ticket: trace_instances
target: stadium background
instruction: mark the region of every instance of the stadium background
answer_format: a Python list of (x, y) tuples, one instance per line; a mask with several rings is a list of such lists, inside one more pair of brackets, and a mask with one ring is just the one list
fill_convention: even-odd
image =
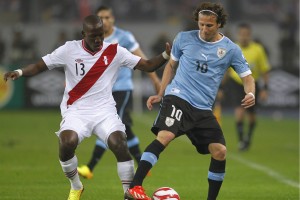
[[(150, 57), (159, 53), (163, 50), (165, 41), (172, 41), (178, 31), (194, 29), (196, 24), (192, 21), (192, 13), (194, 6), (203, 1), (189, 0), (151, 0), (147, 1), (137, 0), (42, 0), (0, 0), (0, 77), (5, 71), (15, 69), (35, 61), (60, 45), (66, 40), (80, 39), (81, 23), (84, 16), (92, 13), (100, 5), (104, 4), (112, 7), (116, 18), (116, 25), (131, 31), (139, 42), (143, 51)], [(222, 32), (234, 41), (236, 25), (241, 22), (249, 22), (252, 26), (255, 39), (261, 42), (267, 51), (272, 68), (270, 75), (269, 92), (270, 98), (260, 108), (258, 113), (261, 117), (257, 134), (266, 133), (255, 150), (244, 157), (235, 157), (246, 163), (251, 160), (264, 162), (274, 151), (268, 147), (278, 149), (277, 153), (289, 158), (292, 162), (286, 163), (287, 167), (282, 173), (292, 174), (289, 178), (297, 182), (296, 187), (299, 191), (299, 0), (269, 0), (265, 1), (255, 0), (226, 0), (213, 2), (222, 2), (229, 14), (229, 20)], [(64, 76), (62, 71), (53, 70), (28, 79), (22, 78), (14, 82), (10, 81), (5, 84), (0, 78), (0, 170), (6, 170), (5, 166), (10, 166), (11, 156), (15, 156), (18, 152), (12, 146), (18, 145), (8, 138), (21, 137), (22, 132), (15, 127), (14, 120), (37, 120), (46, 114), (55, 118), (54, 126), (50, 130), (55, 130), (59, 122), (59, 106), (64, 87)], [(145, 99), (154, 92), (148, 77), (141, 73), (134, 71), (134, 109), (136, 124), (143, 123), (147, 127), (138, 127), (134, 129), (149, 129), (155, 116), (155, 111), (148, 115), (145, 109)], [(233, 109), (229, 101), (225, 99), (223, 103), (225, 129), (234, 133)], [(264, 142), (276, 140), (272, 137), (273, 132), (278, 133), (278, 145), (281, 145), (280, 141), (286, 142), (282, 146), (288, 146), (288, 151), (284, 151), (276, 145), (264, 146)], [(7, 199), (18, 199), (7, 194), (12, 191), (13, 186), (7, 185), (5, 190)], [(265, 171), (277, 165), (281, 161), (271, 159), (269, 167)], [(0, 200), (4, 190), (2, 186), (7, 180), (3, 178), (0, 182)], [(146, 142), (154, 138), (147, 135), (146, 140), (143, 135), (141, 140), (145, 139), (142, 147)], [(88, 156), (92, 146), (82, 151)], [(236, 139), (234, 135), (229, 137), (234, 145)], [(147, 118), (146, 122), (139, 120), (141, 115)], [(294, 194), (289, 198), (277, 198), (280, 199), (297, 199)], [(292, 136), (279, 135), (286, 132), (292, 134)], [(34, 127), (28, 127), (28, 138), (31, 131)], [(10, 170), (14, 173), (22, 173), (17, 170)], [(261, 121), (266, 125), (264, 130), (262, 126)], [(55, 140), (54, 134), (50, 139)], [(93, 145), (92, 140), (87, 143)], [(273, 197), (263, 199), (277, 199)], [(257, 156), (263, 151), (261, 157)], [(293, 165), (290, 169), (287, 165)], [(52, 150), (57, 148), (53, 145)], [(30, 199), (20, 197), (19, 199)], [(270, 175), (274, 171), (269, 171)]]

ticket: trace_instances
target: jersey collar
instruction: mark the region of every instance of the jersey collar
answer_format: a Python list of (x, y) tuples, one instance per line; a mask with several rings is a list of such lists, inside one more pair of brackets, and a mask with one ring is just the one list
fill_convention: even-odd
[(202, 41), (209, 44), (214, 44), (219, 42), (223, 40), (225, 36), (223, 36), (225, 35), (220, 32), (218, 33), (222, 35), (222, 38), (221, 39), (214, 42), (208, 42), (204, 40), (200, 37), (200, 29), (198, 32), (198, 38)]
[(102, 46), (98, 51), (94, 52), (90, 51), (86, 46), (83, 38), (82, 41), (82, 46), (85, 51), (94, 56), (96, 54), (102, 50), (103, 46), (102, 44)]

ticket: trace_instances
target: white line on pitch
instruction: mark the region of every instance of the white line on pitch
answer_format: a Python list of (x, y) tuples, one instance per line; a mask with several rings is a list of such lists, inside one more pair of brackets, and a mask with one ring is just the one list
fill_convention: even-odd
[[(241, 163), (249, 167), (258, 171), (260, 171), (277, 180), (287, 185), (298, 188), (300, 189), (300, 184), (297, 182), (290, 179), (267, 167), (262, 165), (245, 159), (237, 155), (235, 155), (232, 153), (230, 153), (229, 158)], [(138, 117), (137, 120), (141, 123), (148, 126), (150, 125), (151, 126), (155, 119), (150, 117), (146, 115), (143, 115), (143, 117)], [(180, 140), (184, 141), (188, 141), (189, 140), (185, 137), (179, 137)]]
[(300, 190), (300, 184), (293, 180), (289, 179), (275, 171), (267, 167), (262, 165), (245, 159), (240, 156), (230, 153), (229, 158), (241, 163), (249, 167), (258, 171), (260, 171), (281, 182), (293, 187), (299, 188)]

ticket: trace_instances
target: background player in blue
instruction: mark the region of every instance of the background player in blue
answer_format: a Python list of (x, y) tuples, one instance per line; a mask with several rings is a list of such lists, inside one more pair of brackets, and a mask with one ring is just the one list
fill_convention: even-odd
[[(122, 67), (119, 72), (117, 79), (113, 87), (113, 96), (116, 102), (117, 111), (119, 115), (126, 127), (127, 143), (131, 154), (138, 163), (141, 157), (141, 151), (139, 147), (139, 141), (133, 132), (131, 128), (132, 124), (130, 113), (132, 105), (132, 93), (133, 87), (132, 74), (132, 70), (126, 67)], [(146, 57), (140, 48), (138, 43), (134, 37), (132, 33), (129, 32), (114, 26), (114, 18), (112, 9), (105, 6), (101, 6), (96, 10), (96, 14), (102, 19), (103, 23), (103, 27), (105, 32), (105, 36), (104, 41), (111, 43), (117, 43), (121, 46), (125, 48), (134, 54), (146, 59)], [(79, 174), (85, 178), (89, 179), (93, 177), (93, 170), (96, 165), (103, 155), (107, 148), (105, 144), (101, 141), (97, 140), (93, 151), (92, 156), (88, 164), (78, 167)], [(148, 73), (148, 74), (155, 88), (156, 92), (158, 92), (160, 87), (160, 81), (158, 77), (155, 72)]]
[(207, 199), (212, 200), (216, 199), (225, 175), (226, 151), (225, 140), (221, 129), (215, 117), (212, 113), (212, 106), (215, 100), (220, 83), (228, 67), (231, 66), (239, 75), (243, 81), (245, 95), (240, 104), (245, 108), (249, 108), (255, 104), (255, 83), (248, 65), (239, 47), (217, 30), (223, 27), (226, 22), (226, 15), (223, 8), (220, 4), (210, 3), (203, 3), (194, 11), (194, 16), (200, 30), (195, 30), (186, 32), (182, 32), (177, 35), (174, 41), (171, 54), (171, 58), (166, 66), (164, 71), (160, 90), (158, 95), (149, 97), (147, 104), (148, 108), (152, 110), (152, 104), (162, 101), (159, 113), (153, 125), (152, 130), (157, 136), (155, 140), (145, 149), (131, 185), (125, 194), (125, 199), (152, 199), (146, 195), (142, 185), (144, 179), (147, 173), (154, 165), (157, 161), (160, 154), (171, 141), (185, 133), (200, 154), (211, 154), (211, 160), (208, 173), (208, 178), (209, 186)]

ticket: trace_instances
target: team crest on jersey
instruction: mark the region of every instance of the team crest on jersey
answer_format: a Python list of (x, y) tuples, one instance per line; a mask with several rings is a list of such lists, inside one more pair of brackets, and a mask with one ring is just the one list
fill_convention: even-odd
[(84, 62), (83, 61), (82, 59), (76, 59), (75, 62), (80, 63)]
[(165, 124), (169, 127), (173, 125), (175, 120), (175, 119), (168, 117), (167, 117), (165, 121)]
[(226, 54), (226, 49), (225, 48), (221, 48), (219, 47), (217, 51), (217, 55), (220, 59), (224, 57)]

